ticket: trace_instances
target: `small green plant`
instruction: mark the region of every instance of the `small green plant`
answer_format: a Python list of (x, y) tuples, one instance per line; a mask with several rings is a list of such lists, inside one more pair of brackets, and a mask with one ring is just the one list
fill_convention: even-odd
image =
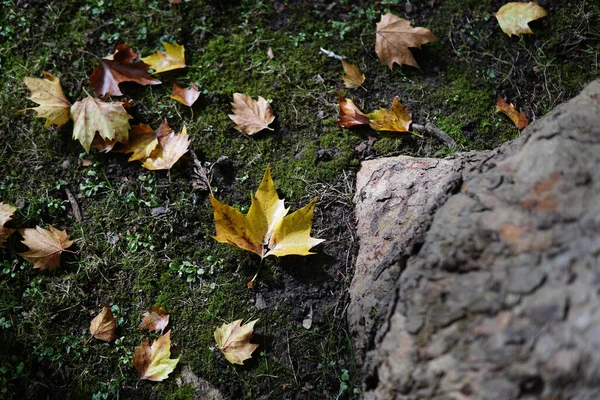
[(180, 263), (174, 261), (169, 264), (169, 269), (174, 272), (180, 277), (186, 277), (186, 282), (194, 282), (198, 278), (203, 276), (206, 272), (204, 268), (196, 265), (188, 261), (184, 261)]

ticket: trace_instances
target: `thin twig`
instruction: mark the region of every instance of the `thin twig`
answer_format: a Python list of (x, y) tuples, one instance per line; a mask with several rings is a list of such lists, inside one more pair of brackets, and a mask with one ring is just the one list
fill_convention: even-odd
[(426, 125), (422, 125), (413, 123), (412, 125), (412, 129), (419, 132), (423, 133), (427, 133), (435, 137), (445, 143), (449, 148), (454, 149), (457, 145), (453, 138), (437, 127), (431, 123), (427, 123)]

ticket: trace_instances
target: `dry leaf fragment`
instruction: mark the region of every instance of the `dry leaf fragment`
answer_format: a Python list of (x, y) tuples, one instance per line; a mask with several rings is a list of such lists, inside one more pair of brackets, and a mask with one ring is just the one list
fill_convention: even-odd
[(91, 321), (89, 330), (94, 338), (104, 341), (111, 341), (117, 337), (116, 332), (116, 322), (112, 313), (110, 305), (110, 302), (107, 301), (102, 310), (95, 318)]
[(31, 77), (26, 77), (24, 81), (26, 85), (31, 92), (30, 100), (38, 104), (38, 107), (28, 108), (37, 112), (36, 118), (46, 118), (45, 127), (55, 124), (60, 127), (69, 121), (69, 111), (71, 104), (65, 96), (61, 87), (60, 80), (51, 74), (43, 71), (44, 79)]
[(141, 61), (149, 65), (153, 69), (155, 74), (167, 71), (184, 68), (186, 67), (184, 53), (185, 51), (184, 46), (176, 44), (172, 44), (165, 42), (161, 42), (161, 43), (166, 51), (158, 51), (154, 54), (147, 57), (141, 58)]
[(369, 123), (369, 119), (365, 114), (361, 112), (351, 99), (345, 98), (342, 96), (341, 91), (338, 91), (338, 100), (340, 116), (339, 120), (337, 122), (338, 125), (342, 127), (349, 127), (361, 125), (365, 125)]
[(137, 160), (144, 160), (150, 157), (159, 144), (159, 138), (166, 136), (173, 132), (165, 119), (156, 132), (148, 125), (142, 123), (138, 125), (133, 126), (129, 135), (129, 141), (123, 148), (117, 151), (127, 154), (128, 153), (133, 153), (128, 160), (129, 162)]
[(142, 322), (139, 326), (139, 328), (146, 329), (150, 331), (163, 331), (167, 326), (169, 322), (170, 315), (163, 307), (155, 305), (147, 309), (147, 310), (144, 314), (144, 318)]
[(177, 135), (173, 132), (158, 138), (159, 145), (146, 160), (143, 164), (143, 167), (152, 170), (157, 170), (170, 169), (188, 150), (190, 142), (185, 125), (183, 127), (181, 133)]
[(114, 102), (110, 103), (88, 96), (86, 99), (75, 102), (71, 108), (71, 117), (74, 121), (73, 132), (73, 138), (79, 140), (86, 151), (88, 153), (97, 131), (104, 141), (115, 140), (124, 143), (128, 141), (130, 128), (129, 121), (132, 117), (126, 112), (121, 102)]
[(6, 240), (15, 230), (13, 229), (4, 227), (4, 224), (11, 220), (13, 215), (16, 208), (7, 204), (0, 202), (0, 248), (4, 247), (3, 245)]
[(393, 64), (396, 63), (400, 66), (404, 64), (419, 68), (419, 67), (409, 48), (421, 48), (421, 45), (437, 40), (434, 34), (428, 29), (421, 27), (412, 27), (410, 21), (400, 18), (390, 12), (382, 16), (381, 21), (377, 23), (376, 34), (376, 46), (375, 50), (380, 60), (386, 62), (390, 69), (393, 69)]
[(144, 379), (154, 381), (161, 381), (167, 378), (170, 373), (174, 370), (180, 358), (174, 359), (170, 359), (170, 345), (171, 347), (170, 335), (171, 331), (161, 336), (150, 346), (148, 338), (144, 339), (139, 347), (134, 350), (133, 361), (134, 366), (140, 375), (140, 379)]
[(217, 343), (217, 347), (223, 354), (230, 363), (235, 364), (243, 365), (243, 361), (252, 357), (252, 353), (259, 345), (250, 343), (253, 333), (253, 328), (258, 319), (241, 326), (241, 319), (228, 324), (224, 324), (214, 332), (214, 336)]
[(123, 45), (118, 45), (115, 53), (99, 61), (100, 65), (96, 67), (90, 77), (90, 83), (95, 92), (96, 96), (119, 96), (123, 95), (119, 88), (120, 82), (134, 82), (143, 85), (154, 85), (162, 83), (154, 78), (147, 72), (150, 65), (143, 62), (135, 62), (137, 55), (129, 46)]
[(313, 199), (308, 205), (287, 216), (289, 209), (284, 207), (284, 200), (279, 199), (270, 172), (271, 167), (267, 166), (263, 179), (256, 193), (252, 198), (252, 203), (247, 215), (243, 215), (239, 210), (219, 202), (211, 193), (210, 197), (213, 208), (217, 235), (212, 238), (222, 243), (227, 243), (257, 254), (262, 258), (273, 255), (278, 257), (288, 255), (311, 255), (310, 249), (324, 240), (310, 237), (310, 232), (312, 224), (312, 217), (317, 198)]
[(343, 80), (346, 88), (355, 88), (360, 87), (364, 83), (365, 79), (365, 75), (361, 73), (357, 66), (349, 63), (343, 60), (341, 60), (345, 75), (343, 76)]
[(369, 119), (369, 123), (372, 128), (379, 131), (407, 132), (412, 122), (411, 115), (408, 111), (399, 101), (398, 97), (395, 97), (392, 105), (389, 110), (381, 109), (365, 116)]
[(28, 261), (34, 264), (34, 268), (38, 268), (42, 270), (47, 269), (51, 271), (60, 264), (60, 256), (63, 251), (73, 245), (73, 241), (68, 239), (71, 237), (65, 231), (61, 231), (51, 226), (48, 231), (38, 226), (34, 229), (24, 229), (22, 235), (24, 240), (22, 242), (31, 249), (27, 252), (18, 254)]
[(259, 96), (257, 102), (249, 96), (239, 93), (234, 93), (233, 97), (232, 110), (233, 114), (229, 115), (235, 124), (234, 128), (247, 135), (252, 135), (264, 129), (274, 130), (268, 126), (275, 118), (271, 106), (263, 97)]
[(272, 60), (274, 58), (274, 54), (272, 49), (270, 46), (267, 51), (267, 55), (270, 60)]
[(509, 117), (513, 122), (518, 129), (521, 130), (528, 125), (529, 121), (524, 112), (519, 112), (513, 104), (508, 104), (502, 96), (498, 93), (498, 101), (496, 107), (497, 110), (503, 113)]
[(189, 107), (193, 105), (199, 97), (200, 93), (194, 83), (190, 83), (190, 88), (183, 88), (174, 83), (173, 88), (173, 92), (169, 97)]
[(93, 149), (106, 153), (112, 151), (115, 146), (118, 142), (115, 140), (106, 140), (102, 138), (99, 134), (96, 134), (91, 144), (90, 148)]
[(500, 26), (504, 33), (508, 34), (509, 36), (523, 34), (533, 34), (533, 32), (529, 26), (528, 23), (548, 15), (545, 9), (538, 5), (537, 2), (530, 2), (526, 3), (520, 2), (511, 2), (502, 6), (494, 16), (496, 17)]

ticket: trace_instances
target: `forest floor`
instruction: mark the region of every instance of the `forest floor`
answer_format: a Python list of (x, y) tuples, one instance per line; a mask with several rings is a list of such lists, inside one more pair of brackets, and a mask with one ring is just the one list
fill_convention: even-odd
[[(195, 389), (176, 378), (186, 368), (221, 391), (226, 398), (340, 399), (357, 397), (361, 386), (345, 314), (356, 249), (352, 200), (355, 174), (362, 159), (387, 155), (446, 156), (458, 151), (492, 148), (520, 134), (508, 118), (494, 110), (498, 93), (535, 120), (600, 76), (600, 5), (593, 1), (538, 1), (550, 15), (530, 24), (535, 34), (507, 37), (491, 15), (505, 3), (497, 0), (363, 1), (185, 1), (172, 5), (166, 0), (0, 0), (0, 201), (19, 207), (9, 227), (53, 226), (67, 231), (75, 242), (76, 255), (63, 253), (61, 266), (52, 272), (39, 271), (16, 254), (27, 250), (15, 233), (0, 251), (0, 397), (17, 399), (80, 398), (192, 399)], [(215, 163), (212, 189), (217, 199), (246, 211), (268, 163), (280, 195), (294, 211), (318, 196), (311, 236), (326, 239), (311, 255), (264, 259), (253, 290), (246, 287), (260, 266), (260, 258), (214, 240), (215, 228), (208, 192), (194, 188), (193, 161), (188, 153), (169, 171), (147, 171), (123, 154), (87, 152), (71, 137), (72, 125), (48, 128), (25, 107), (33, 107), (23, 79), (47, 71), (58, 77), (72, 103), (90, 93), (89, 76), (101, 58), (113, 53), (117, 44), (126, 44), (145, 57), (160, 48), (162, 41), (184, 44), (188, 68), (161, 74), (162, 86), (120, 85), (125, 95), (134, 100), (131, 124), (144, 123), (156, 128), (165, 118), (177, 133), (185, 123), (195, 153), (202, 162)], [(454, 138), (459, 148), (452, 150), (436, 139), (405, 134), (380, 134), (368, 128), (344, 129), (337, 126), (339, 89), (365, 112), (390, 106), (395, 95), (411, 111), (414, 123), (433, 123)], [(149, 333), (138, 327), (145, 309), (157, 303), (171, 311), (171, 338), (180, 364), (167, 380), (160, 382), (141, 381), (132, 363), (132, 352)], [(389, 67), (374, 54), (375, 23), (388, 11), (432, 30), (439, 40), (412, 52), (421, 68)], [(229, 117), (233, 92), (268, 98), (275, 113), (274, 129), (247, 138), (234, 129)], [(232, 365), (214, 348), (213, 330), (226, 321), (257, 319), (253, 342), (260, 346), (243, 366)], [(89, 339), (89, 323), (108, 300), (118, 322), (118, 340), (107, 343)], [(320, 47), (344, 56), (366, 74), (365, 88), (343, 89), (341, 62), (322, 53)], [(202, 93), (192, 110), (169, 99), (173, 81), (184, 87), (193, 81)], [(77, 222), (66, 190), (72, 192), (84, 218)], [(313, 320), (309, 330), (302, 326), (310, 313)]]

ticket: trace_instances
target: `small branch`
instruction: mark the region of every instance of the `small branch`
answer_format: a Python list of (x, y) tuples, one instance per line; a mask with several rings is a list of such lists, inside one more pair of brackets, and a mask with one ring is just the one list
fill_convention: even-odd
[(426, 125), (422, 125), (413, 123), (412, 125), (412, 129), (418, 132), (427, 133), (435, 137), (440, 140), (450, 148), (454, 149), (458, 146), (454, 139), (447, 134), (443, 131), (431, 123), (427, 123)]
[(75, 197), (72, 193), (68, 188), (65, 188), (65, 192), (72, 208), (74, 216), (77, 222), (82, 222), (83, 220), (81, 211), (79, 206)]

